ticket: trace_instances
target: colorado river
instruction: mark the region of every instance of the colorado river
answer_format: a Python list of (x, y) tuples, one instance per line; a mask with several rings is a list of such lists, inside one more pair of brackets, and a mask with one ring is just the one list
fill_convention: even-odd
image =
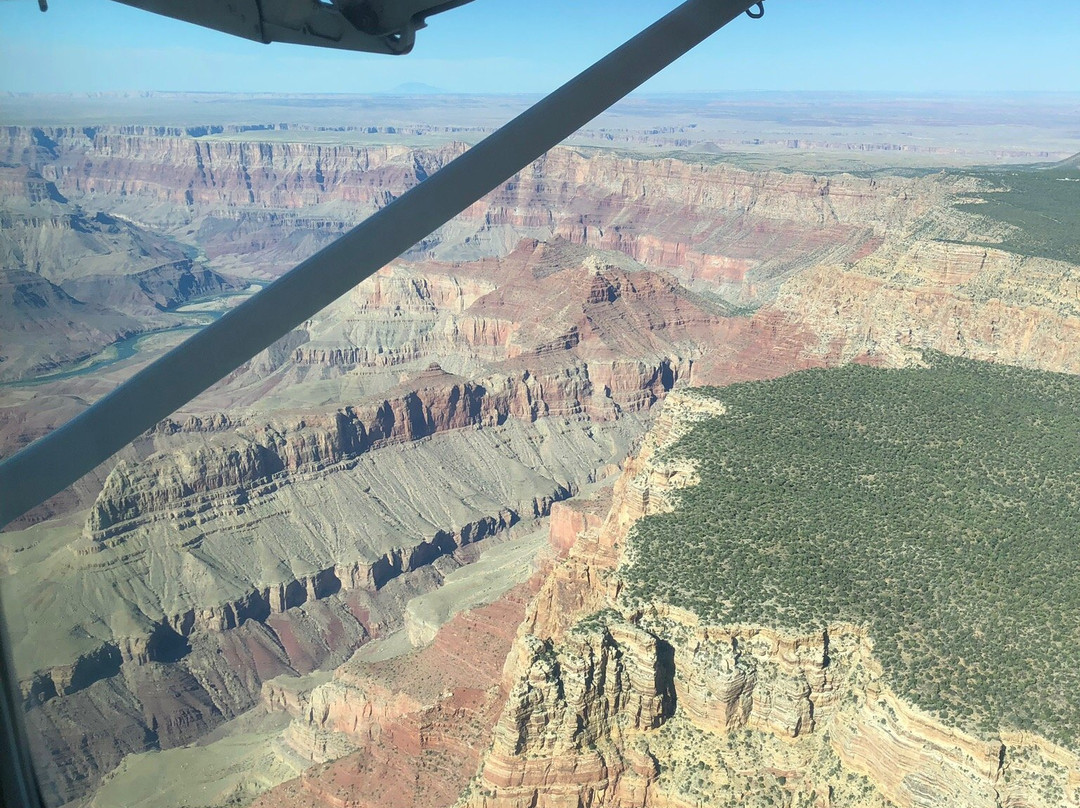
[[(165, 335), (180, 334), (187, 332), (194, 333), (217, 319), (230, 309), (229, 301), (236, 298), (245, 299), (263, 287), (252, 283), (244, 293), (232, 291), (193, 300), (178, 309), (162, 313), (185, 318), (185, 324), (173, 327), (143, 332), (125, 338), (104, 347), (101, 351), (68, 370), (46, 373), (34, 377), (4, 382), (0, 382), (0, 388), (30, 387), (72, 378), (99, 371), (136, 355), (145, 341)], [(220, 307), (206, 307), (213, 302), (221, 302)], [(192, 324), (193, 318), (198, 318), (203, 321)]]

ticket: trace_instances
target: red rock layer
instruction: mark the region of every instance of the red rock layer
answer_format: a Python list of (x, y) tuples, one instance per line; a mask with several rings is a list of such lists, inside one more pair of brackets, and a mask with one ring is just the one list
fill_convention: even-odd
[(439, 630), (434, 642), (426, 648), (394, 660), (355, 667), (352, 662), (336, 675), (342, 681), (365, 694), (363, 702), (339, 705), (322, 719), (325, 726), (344, 732), (361, 750), (307, 770), (302, 776), (268, 791), (253, 803), (254, 808), (435, 808), (453, 804), (475, 771), (506, 694), (500, 682), (504, 661), (536, 582), (516, 588), (492, 604), (459, 614)]
[[(749, 301), (774, 288), (778, 279), (808, 264), (850, 262), (875, 249), (885, 229), (903, 228), (942, 197), (936, 180), (822, 178), (665, 159), (641, 160), (601, 151), (586, 153), (570, 148), (556, 148), (464, 213), (449, 232), (432, 236), (419, 249), (430, 250), (447, 241), (497, 242), (505, 230), (556, 236), (590, 247), (619, 250), (648, 265), (670, 269), (690, 284), (723, 289), (730, 298)], [(199, 223), (199, 241), (209, 257), (231, 256), (244, 262), (261, 253), (261, 265), (300, 260), (309, 252), (408, 190), (463, 150), (460, 144), (416, 150), (401, 146), (324, 145), (191, 136), (100, 128), (92, 130), (7, 128), (0, 131), (0, 159), (33, 166), (67, 195), (123, 206), (127, 216)]]

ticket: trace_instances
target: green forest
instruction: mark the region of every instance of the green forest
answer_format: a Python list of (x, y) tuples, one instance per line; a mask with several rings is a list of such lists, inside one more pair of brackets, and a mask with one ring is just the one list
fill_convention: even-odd
[(1080, 172), (1076, 165), (1061, 165), (1052, 168), (1036, 169), (990, 169), (972, 173), (996, 186), (997, 190), (991, 193), (976, 193), (968, 195), (974, 201), (958, 204), (960, 209), (1017, 227), (999, 247), (1018, 254), (1039, 256), (1076, 263), (1080, 261)]
[(631, 530), (625, 576), (629, 598), (670, 601), (716, 623), (750, 623), (803, 630), (841, 620), (867, 626), (890, 682), (899, 694), (952, 723), (984, 735), (1005, 728), (1030, 729), (1075, 748), (1080, 737), (1080, 378), (927, 354), (925, 368), (879, 369), (856, 365), (701, 391), (726, 403), (730, 414), (699, 423), (667, 453), (698, 460), (702, 483), (683, 491), (676, 512), (644, 518)]

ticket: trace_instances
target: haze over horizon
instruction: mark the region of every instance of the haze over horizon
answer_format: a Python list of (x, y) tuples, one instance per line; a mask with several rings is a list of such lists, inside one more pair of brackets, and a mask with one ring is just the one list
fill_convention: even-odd
[[(419, 32), (414, 53), (398, 58), (249, 42), (103, 0), (56, 1), (44, 15), (34, 2), (0, 3), (0, 92), (105, 92), (149, 90), (214, 92), (349, 93), (389, 92), (402, 85), (428, 84), (451, 93), (536, 93), (549, 91), (675, 6), (676, 2), (602, 0), (584, 6), (561, 0), (534, 8), (502, 0), (481, 0), (431, 19), (429, 28)], [(895, 7), (853, 2), (797, 3), (769, 0), (764, 21), (740, 19), (643, 87), (643, 92), (794, 91), (901, 93), (1074, 92), (1080, 85), (1080, 61), (1072, 57), (1072, 33), (1080, 29), (1080, 3), (1050, 0), (1017, 14), (1002, 3), (956, 2), (946, 5), (914, 0), (900, 14)]]

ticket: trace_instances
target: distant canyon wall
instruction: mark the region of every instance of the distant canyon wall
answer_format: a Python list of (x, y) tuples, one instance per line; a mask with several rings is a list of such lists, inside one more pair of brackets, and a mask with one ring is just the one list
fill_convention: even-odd
[[(812, 263), (853, 261), (877, 248), (886, 234), (904, 230), (946, 196), (955, 179), (859, 178), (847, 175), (826, 178), (779, 172), (755, 172), (720, 164), (626, 157), (614, 152), (557, 147), (420, 245), (414, 254), (464, 258), (506, 253), (521, 236), (559, 237), (595, 248), (619, 250), (650, 266), (670, 269), (689, 284), (716, 289), (744, 305), (773, 295), (778, 280)], [(434, 147), (334, 145), (162, 134), (101, 127), (95, 129), (7, 127), (0, 130), (0, 160), (32, 166), (69, 197), (142, 223), (188, 230), (212, 260), (249, 262), (255, 254), (281, 271), (411, 188), (462, 152), (462, 144)]]

